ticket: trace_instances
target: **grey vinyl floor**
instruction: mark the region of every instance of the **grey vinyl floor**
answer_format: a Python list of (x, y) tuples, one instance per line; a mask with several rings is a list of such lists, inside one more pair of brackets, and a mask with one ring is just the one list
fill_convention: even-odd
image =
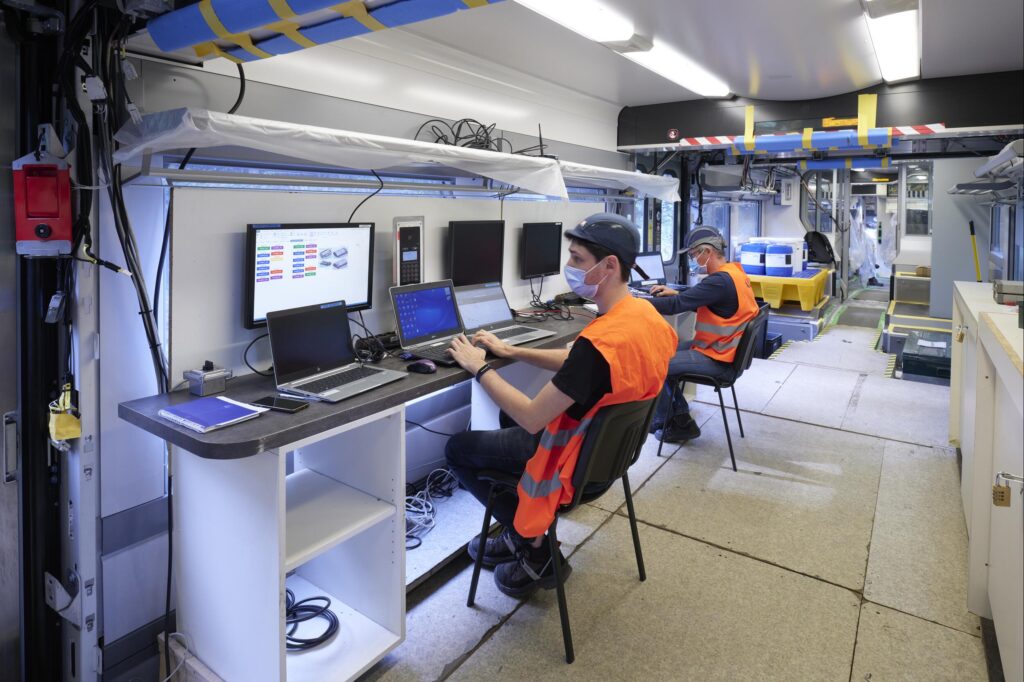
[(821, 340), (775, 360), (757, 360), (736, 385), (746, 437), (739, 438), (735, 411), (728, 411), (740, 471), (731, 470), (718, 398), (700, 390), (691, 410), (703, 430), (700, 438), (656, 456), (657, 442), (651, 437), (630, 473), (648, 579), (639, 582), (622, 491), (617, 488), (560, 521), (559, 534), (574, 570), (565, 586), (577, 659), (571, 666), (565, 662), (555, 592), (541, 591), (523, 602), (500, 595), (488, 573), (483, 576), (474, 608), (465, 606), (471, 570), (468, 560), (457, 561), (408, 596), (407, 640), (363, 677), (367, 680), (826, 680), (870, 682), (885, 680), (986, 680), (987, 676), (979, 620), (966, 610), (966, 539), (955, 453), (946, 446), (948, 388), (884, 378), (871, 357), (865, 328), (834, 328)]

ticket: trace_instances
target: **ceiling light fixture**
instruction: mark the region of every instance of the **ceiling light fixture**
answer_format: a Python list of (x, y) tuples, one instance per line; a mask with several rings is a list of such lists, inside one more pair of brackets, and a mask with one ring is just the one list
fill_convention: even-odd
[(691, 59), (670, 46), (655, 40), (651, 50), (622, 52), (624, 57), (699, 95), (706, 97), (727, 97), (730, 93), (729, 86)]
[(581, 35), (596, 42), (608, 42), (627, 41), (633, 36), (634, 28), (633, 21), (597, 0), (515, 0), (520, 4)]
[(872, 3), (866, 16), (867, 25), (882, 77), (888, 83), (910, 80), (920, 76), (918, 10), (914, 9), (873, 16), (871, 11), (876, 3)]

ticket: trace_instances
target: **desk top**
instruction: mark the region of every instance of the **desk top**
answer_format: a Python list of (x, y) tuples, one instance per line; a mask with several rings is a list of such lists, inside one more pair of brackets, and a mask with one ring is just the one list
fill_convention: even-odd
[[(203, 434), (177, 425), (158, 416), (159, 409), (186, 402), (196, 397), (185, 390), (120, 403), (117, 409), (119, 417), (152, 434), (201, 457), (213, 459), (238, 459), (281, 447), (352, 422), (470, 379), (470, 374), (458, 367), (450, 368), (439, 366), (435, 374), (410, 374), (405, 378), (337, 403), (312, 402), (308, 408), (293, 414), (269, 411), (254, 419)], [(230, 380), (226, 391), (220, 395), (244, 402), (251, 402), (264, 396), (277, 394), (274, 378), (250, 374)], [(579, 332), (592, 318), (584, 313), (569, 321), (551, 320), (541, 322), (529, 321), (529, 326), (554, 330), (556, 335), (525, 346), (540, 348), (560, 348), (577, 337)], [(406, 362), (387, 357), (379, 367), (404, 371)], [(513, 362), (507, 359), (492, 358), (487, 361), (497, 369)]]

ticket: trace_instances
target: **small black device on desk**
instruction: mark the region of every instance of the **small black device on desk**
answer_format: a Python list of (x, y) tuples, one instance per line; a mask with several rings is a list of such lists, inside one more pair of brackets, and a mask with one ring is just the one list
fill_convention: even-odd
[(275, 396), (265, 396), (253, 402), (254, 405), (268, 408), (275, 411), (280, 411), (288, 413), (294, 413), (299, 411), (308, 407), (309, 403), (304, 401)]

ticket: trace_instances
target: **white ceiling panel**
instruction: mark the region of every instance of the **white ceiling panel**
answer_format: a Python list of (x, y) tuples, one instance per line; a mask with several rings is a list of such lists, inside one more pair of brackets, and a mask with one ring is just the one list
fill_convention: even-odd
[(921, 0), (922, 60), (922, 77), (931, 78), (1024, 69), (1024, 2), (1020, 0)]
[[(715, 2), (680, 2), (676, 0), (604, 0), (634, 20), (639, 34), (671, 44), (727, 82), (735, 94), (766, 99), (802, 99), (829, 96), (864, 88), (881, 81), (859, 0), (781, 0), (755, 5), (748, 0), (719, 0)], [(417, 24), (406, 31), (503, 64), (513, 65), (522, 71), (624, 106), (694, 99), (696, 95), (632, 63), (604, 47), (587, 40), (510, 0), (502, 3)]]

